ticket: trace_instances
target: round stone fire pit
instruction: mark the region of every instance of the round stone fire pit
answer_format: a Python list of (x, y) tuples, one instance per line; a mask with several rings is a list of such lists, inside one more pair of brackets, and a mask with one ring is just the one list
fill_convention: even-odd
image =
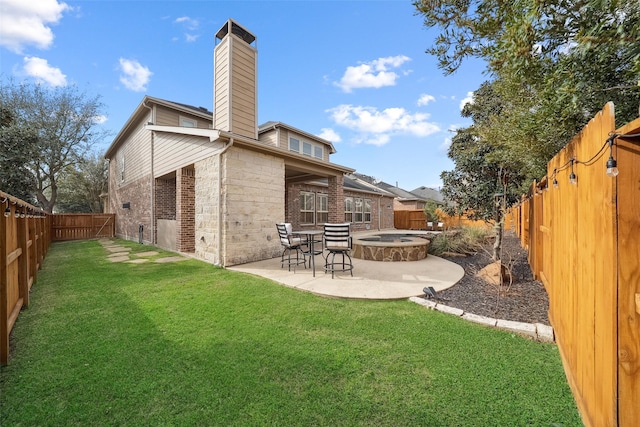
[(417, 261), (426, 258), (429, 241), (424, 233), (411, 233), (395, 231), (384, 232), (384, 231), (359, 235), (353, 237), (353, 243), (352, 256), (359, 259), (390, 262), (403, 261)]

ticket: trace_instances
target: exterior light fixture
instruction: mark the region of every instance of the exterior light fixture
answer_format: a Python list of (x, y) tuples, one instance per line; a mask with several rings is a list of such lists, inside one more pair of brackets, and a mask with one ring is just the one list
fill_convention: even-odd
[(569, 182), (574, 185), (577, 185), (577, 177), (575, 173), (574, 172), (573, 166), (575, 161), (575, 158), (571, 158), (571, 172), (569, 176)]
[(554, 178), (553, 181), (553, 187), (557, 189), (559, 185), (558, 186), (558, 182), (556, 178)]
[(610, 154), (609, 158), (606, 163), (606, 172), (607, 176), (612, 177), (616, 177), (619, 173), (617, 166), (617, 161), (613, 157), (613, 148), (614, 140), (617, 136), (615, 133), (608, 138), (608, 141), (610, 150)]
[(8, 204), (4, 211), (4, 215), (5, 217), (9, 217), (11, 214), (11, 210)]

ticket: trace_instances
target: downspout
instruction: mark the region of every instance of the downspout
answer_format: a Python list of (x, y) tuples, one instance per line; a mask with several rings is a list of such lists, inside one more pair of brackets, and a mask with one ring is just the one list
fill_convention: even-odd
[[(151, 223), (150, 232), (150, 241), (152, 245), (156, 245), (155, 232), (156, 228), (155, 209), (155, 190), (154, 167), (154, 140), (155, 132), (151, 130), (151, 137), (150, 146), (151, 155), (150, 168), (151, 172), (150, 177), (150, 185), (151, 191), (150, 200), (151, 208), (150, 213), (151, 211), (150, 219)], [(153, 114), (154, 111), (152, 107), (148, 106), (145, 100), (142, 104), (145, 108), (149, 109), (151, 122), (155, 124)]]
[(222, 252), (222, 219), (223, 209), (222, 196), (221, 192), (222, 186), (221, 182), (222, 180), (222, 156), (228, 149), (232, 147), (234, 142), (234, 138), (230, 137), (229, 141), (221, 150), (218, 155), (219, 159), (218, 175), (217, 186), (217, 191), (219, 199), (218, 206), (218, 250), (219, 260), (218, 265), (224, 268), (225, 266), (223, 262), (224, 257)]
[(380, 232), (381, 228), (382, 214), (382, 209), (381, 205), (382, 195), (379, 195), (378, 202), (378, 229)]

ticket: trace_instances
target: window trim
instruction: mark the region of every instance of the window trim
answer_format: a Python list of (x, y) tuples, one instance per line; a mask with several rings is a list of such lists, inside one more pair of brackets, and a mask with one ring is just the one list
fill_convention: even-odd
[(372, 220), (372, 200), (364, 197), (363, 201), (364, 205), (363, 206), (363, 222), (366, 223), (370, 223)]
[[(345, 197), (344, 200), (344, 206), (345, 222), (352, 223), (353, 221), (353, 197)], [(348, 209), (347, 202), (351, 202), (349, 204), (351, 205), (350, 210)]]
[[(300, 225), (314, 225), (316, 220), (315, 196), (315, 192), (305, 191), (300, 191)], [(303, 220), (303, 214), (311, 212), (313, 216), (311, 222), (307, 222)], [(310, 210), (306, 204), (306, 200), (310, 200), (312, 203)], [(311, 196), (308, 199), (307, 196)]]
[[(193, 119), (183, 116), (179, 116), (179, 119), (180, 127), (195, 128), (199, 127), (198, 126), (198, 124), (197, 120)], [(191, 123), (194, 125), (192, 126), (185, 125), (186, 121), (187, 122)]]
[[(322, 224), (329, 221), (328, 220), (329, 209), (328, 202), (328, 194), (326, 193), (316, 193), (316, 224)], [(322, 204), (320, 201), (321, 199), (325, 200), (326, 208), (326, 210), (321, 210)], [(320, 214), (327, 217), (327, 221), (320, 221), (318, 217), (319, 215)]]
[[(320, 144), (294, 136), (289, 135), (288, 143), (288, 147), (289, 151), (295, 152), (299, 154), (320, 160), (324, 160), (324, 151), (325, 147)], [(292, 140), (297, 141), (298, 148), (296, 149), (292, 148)], [(309, 153), (305, 153), (305, 144), (309, 147), (310, 151)]]

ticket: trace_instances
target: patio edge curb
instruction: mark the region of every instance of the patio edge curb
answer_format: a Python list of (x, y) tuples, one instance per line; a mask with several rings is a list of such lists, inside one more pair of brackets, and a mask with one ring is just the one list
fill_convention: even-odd
[(555, 338), (554, 331), (552, 326), (539, 323), (529, 323), (512, 321), (487, 317), (466, 312), (464, 310), (452, 307), (430, 300), (419, 297), (413, 296), (408, 299), (426, 308), (457, 316), (465, 320), (475, 323), (515, 333), (540, 342), (555, 343)]

